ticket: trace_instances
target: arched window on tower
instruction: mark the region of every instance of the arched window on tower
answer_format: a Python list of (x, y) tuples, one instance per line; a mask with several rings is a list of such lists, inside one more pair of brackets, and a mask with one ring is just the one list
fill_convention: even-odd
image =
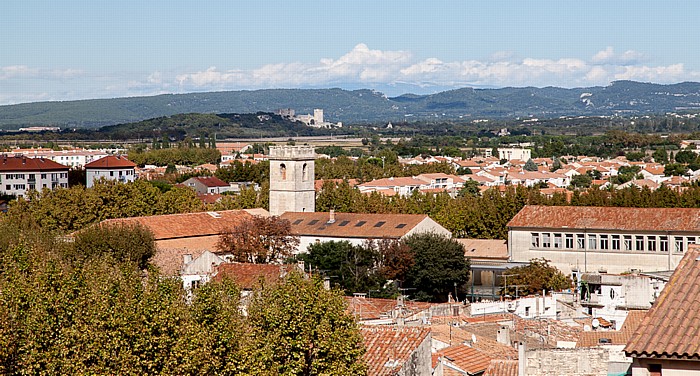
[(284, 164), (280, 164), (280, 175), (282, 180), (286, 180), (286, 165)]
[(308, 179), (308, 173), (307, 164), (305, 163), (302, 168), (302, 181), (307, 181)]

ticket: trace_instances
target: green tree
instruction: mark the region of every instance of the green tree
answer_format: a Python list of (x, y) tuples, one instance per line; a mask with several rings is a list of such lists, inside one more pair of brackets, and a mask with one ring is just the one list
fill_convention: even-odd
[(674, 157), (676, 163), (689, 164), (695, 162), (698, 158), (698, 154), (690, 150), (681, 150), (676, 153)]
[(357, 292), (365, 292), (378, 289), (383, 285), (383, 281), (376, 268), (380, 254), (371, 246), (354, 245), (347, 241), (328, 241), (309, 245), (307, 251), (299, 256), (306, 264), (315, 269), (321, 271), (330, 278), (332, 284), (342, 289), (347, 296)]
[(662, 148), (658, 148), (660, 149), (656, 149), (652, 155), (652, 157), (656, 163), (660, 163), (664, 164), (668, 163), (669, 159), (668, 158), (668, 154), (666, 150)]
[(523, 167), (524, 170), (527, 171), (538, 171), (538, 166), (536, 165), (532, 159), (528, 159), (528, 160)]
[(665, 165), (664, 170), (664, 175), (667, 176), (678, 176), (685, 175), (688, 169), (688, 167), (683, 164), (677, 163), (671, 163), (673, 164), (669, 164)]
[(509, 277), (503, 278), (503, 282), (509, 285), (501, 287), (501, 294), (515, 296), (516, 290), (516, 284), (518, 287), (518, 294), (522, 296), (532, 294), (536, 294), (543, 291), (557, 291), (572, 287), (572, 283), (571, 279), (556, 268), (548, 264), (548, 260), (543, 259), (531, 259), (528, 265), (511, 268), (508, 269), (502, 274)]
[(465, 181), (462, 188), (457, 195), (461, 196), (465, 196), (478, 197), (480, 194), (480, 188), (479, 190), (480, 185), (477, 181), (469, 179)]
[(571, 185), (576, 188), (588, 188), (591, 186), (592, 180), (591, 176), (587, 174), (579, 174), (581, 175), (576, 175), (571, 178)]
[(466, 257), (462, 245), (454, 239), (433, 233), (422, 233), (409, 236), (404, 240), (413, 253), (414, 264), (407, 274), (405, 287), (416, 289), (415, 298), (420, 300), (441, 301), (446, 301), (449, 294), (455, 292), (455, 286), (458, 291), (464, 292), (469, 278), (470, 263)]
[(346, 312), (344, 299), (338, 291), (325, 291), (321, 279), (306, 280), (298, 273), (291, 273), (280, 285), (264, 286), (260, 294), (255, 296), (248, 310), (249, 315), (248, 319), (255, 350), (251, 356), (253, 364), (249, 373), (256, 375), (358, 375), (365, 374), (366, 367), (362, 358), (364, 351), (361, 334), (353, 318)]
[(109, 256), (119, 262), (133, 262), (141, 269), (146, 268), (148, 262), (155, 253), (156, 249), (153, 233), (142, 225), (129, 225), (118, 223), (94, 226), (84, 229), (74, 236), (73, 248), (70, 253), (73, 258), (82, 259), (95, 259)]
[(231, 228), (225, 229), (220, 235), (216, 246), (219, 251), (230, 253), (236, 262), (257, 263), (270, 263), (282, 261), (290, 256), (299, 243), (299, 238), (291, 234), (291, 225), (289, 221), (276, 216), (267, 217), (253, 216), (254, 217), (242, 220)]

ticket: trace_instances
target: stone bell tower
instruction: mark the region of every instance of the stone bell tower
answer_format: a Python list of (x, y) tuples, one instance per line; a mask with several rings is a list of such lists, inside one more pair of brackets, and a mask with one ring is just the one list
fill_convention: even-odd
[(270, 178), (269, 211), (271, 215), (280, 215), (285, 212), (315, 212), (314, 166), (315, 151), (313, 146), (271, 146), (269, 152), (270, 158)]

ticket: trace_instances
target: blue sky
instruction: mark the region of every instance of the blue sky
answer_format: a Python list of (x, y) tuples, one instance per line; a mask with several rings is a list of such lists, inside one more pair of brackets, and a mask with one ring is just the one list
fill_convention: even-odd
[(665, 83), (700, 80), (700, 50), (697, 42), (700, 1), (526, 1), (490, 1), (298, 0), (279, 1), (89, 0), (3, 0), (0, 12), (0, 104), (208, 91), (272, 88), (322, 87), (373, 88), (393, 96), (405, 92), (427, 93), (458, 87), (549, 86), (575, 87), (601, 85), (620, 79)]

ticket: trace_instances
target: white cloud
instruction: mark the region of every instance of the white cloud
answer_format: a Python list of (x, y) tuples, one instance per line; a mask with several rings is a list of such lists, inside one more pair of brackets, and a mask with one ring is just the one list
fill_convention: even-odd
[(629, 50), (619, 54), (614, 51), (613, 47), (608, 46), (607, 48), (596, 53), (592, 58), (593, 63), (599, 64), (622, 65), (622, 66), (633, 65), (641, 63), (645, 58), (644, 54), (633, 50)]
[(38, 79), (65, 79), (79, 77), (82, 73), (82, 71), (77, 69), (57, 69), (51, 70), (35, 68), (24, 65), (15, 65), (11, 66), (0, 66), (0, 80), (15, 79), (27, 79), (31, 78)]
[(178, 75), (176, 79), (181, 90), (236, 89), (330, 86), (337, 84), (353, 84), (370, 87), (374, 84), (390, 85), (395, 83), (410, 84), (421, 86), (431, 85), (443, 87), (458, 87), (470, 85), (507, 86), (560, 86), (567, 87), (593, 85), (607, 85), (611, 80), (626, 79), (660, 82), (672, 82), (697, 77), (698, 73), (686, 71), (682, 64), (663, 66), (649, 66), (638, 63), (644, 58), (643, 54), (631, 50), (617, 54), (611, 46), (599, 51), (588, 61), (576, 58), (544, 59), (527, 58), (515, 59), (511, 52), (496, 52), (485, 61), (471, 60), (446, 62), (436, 58), (416, 60), (410, 52), (373, 50), (364, 44), (358, 44), (352, 50), (336, 59), (326, 58), (315, 64), (301, 63), (270, 64), (251, 70), (221, 70), (211, 66), (206, 70)]
[[(314, 63), (300, 62), (269, 64), (252, 69), (222, 68), (211, 66), (204, 70), (184, 72), (166, 72), (156, 71), (149, 74), (122, 73), (89, 77), (77, 69), (51, 70), (30, 67), (24, 65), (0, 66), (0, 80), (6, 90), (0, 96), (0, 103), (16, 102), (24, 98), (74, 99), (144, 95), (179, 92), (276, 88), (331, 87), (358, 87), (386, 89), (393, 86), (405, 88), (411, 86), (442, 89), (470, 86), (550, 86), (573, 87), (606, 85), (615, 80), (634, 80), (650, 82), (667, 83), (700, 79), (700, 72), (690, 71), (682, 64), (656, 66), (642, 63), (644, 55), (632, 50), (618, 54), (611, 46), (601, 50), (588, 60), (566, 57), (555, 59), (531, 58), (517, 58), (510, 52), (497, 52), (484, 60), (445, 61), (434, 57), (418, 59), (409, 51), (387, 51), (372, 49), (364, 44), (359, 44), (338, 58), (324, 58)], [(31, 82), (37, 94), (26, 88)]]

